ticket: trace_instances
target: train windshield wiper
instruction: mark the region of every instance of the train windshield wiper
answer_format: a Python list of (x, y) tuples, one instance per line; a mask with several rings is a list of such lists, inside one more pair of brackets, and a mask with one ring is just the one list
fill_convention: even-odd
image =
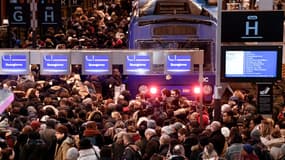
[(141, 26), (152, 24), (164, 23), (175, 22), (183, 22), (193, 24), (201, 24), (210, 25), (214, 24), (210, 21), (204, 20), (190, 19), (174, 18), (168, 18), (166, 19), (162, 19), (150, 20), (142, 21), (138, 22), (138, 25)]

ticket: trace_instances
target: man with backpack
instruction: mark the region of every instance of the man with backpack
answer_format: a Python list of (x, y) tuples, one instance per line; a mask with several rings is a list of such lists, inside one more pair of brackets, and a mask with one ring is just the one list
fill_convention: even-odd
[(123, 142), (125, 146), (124, 152), (122, 158), (122, 160), (140, 160), (142, 159), (139, 147), (136, 145), (135, 145), (131, 135), (127, 133), (123, 135)]

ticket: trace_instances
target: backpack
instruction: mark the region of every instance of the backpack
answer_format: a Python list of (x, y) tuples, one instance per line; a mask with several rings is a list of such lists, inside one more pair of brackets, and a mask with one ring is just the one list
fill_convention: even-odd
[(254, 150), (259, 159), (266, 160), (273, 160), (273, 158), (271, 154), (270, 153), (270, 152), (265, 145), (260, 142), (258, 143), (254, 146)]
[(141, 153), (133, 148), (134, 147), (128, 146), (126, 149), (130, 150), (132, 152), (133, 158), (132, 160), (142, 160), (142, 158)]

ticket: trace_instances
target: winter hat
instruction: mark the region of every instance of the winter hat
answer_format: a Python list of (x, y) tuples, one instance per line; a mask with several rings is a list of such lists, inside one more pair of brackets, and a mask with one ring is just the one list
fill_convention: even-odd
[(88, 121), (86, 124), (86, 128), (91, 129), (97, 129), (97, 123), (93, 121)]
[(229, 128), (225, 127), (223, 127), (222, 126), (221, 131), (224, 136), (225, 137), (229, 137), (230, 133), (230, 132)]
[(68, 149), (66, 155), (66, 159), (69, 160), (77, 160), (77, 159), (79, 155), (79, 153), (77, 149), (78, 148), (72, 147)]
[(229, 98), (230, 101), (234, 101), (237, 105), (239, 101), (239, 98), (235, 96), (233, 96)]
[(34, 130), (36, 130), (40, 128), (41, 124), (39, 121), (33, 120), (35, 121), (32, 121), (30, 125), (33, 129)]
[(244, 143), (243, 148), (248, 154), (251, 154), (253, 151), (253, 147), (249, 144), (245, 144)]

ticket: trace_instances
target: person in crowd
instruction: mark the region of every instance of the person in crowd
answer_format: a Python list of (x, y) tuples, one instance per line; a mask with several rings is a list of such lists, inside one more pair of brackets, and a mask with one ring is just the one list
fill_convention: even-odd
[(271, 118), (267, 118), (263, 120), (262, 121), (259, 127), (261, 135), (261, 140), (263, 144), (266, 144), (268, 140), (269, 141), (270, 140), (270, 136), (272, 131), (274, 127), (274, 122)]
[(139, 124), (137, 128), (138, 133), (139, 131), (140, 139), (135, 142), (136, 145), (139, 146), (142, 156), (145, 152), (146, 144), (147, 144), (147, 140), (145, 136), (145, 131), (147, 128), (147, 120), (143, 120), (145, 121), (139, 122), (141, 123), (137, 122)]
[(274, 159), (277, 159), (281, 149), (281, 145), (285, 143), (285, 138), (281, 136), (281, 133), (279, 128), (278, 127), (274, 127), (272, 131), (270, 136), (270, 140), (269, 141), (265, 141), (263, 142), (267, 147), (269, 149), (270, 153)]
[(212, 133), (210, 137), (209, 138), (209, 142), (213, 144), (216, 152), (217, 152), (218, 156), (221, 156), (222, 153), (224, 148), (225, 142), (225, 138), (223, 134), (221, 132), (221, 123), (217, 121), (213, 121), (210, 125), (210, 128)]
[(26, 144), (29, 137), (29, 134), (33, 132), (33, 130), (31, 126), (30, 125), (26, 125), (25, 128), (24, 126), (21, 132), (17, 138), (17, 142), (16, 142), (14, 147), (15, 155), (15, 160), (20, 160), (20, 156), (23, 151), (23, 148), (25, 144)]
[(104, 80), (102, 91), (103, 95), (105, 95), (104, 99), (110, 98), (114, 98), (114, 87), (116, 86), (120, 86), (122, 83), (122, 76), (120, 70), (118, 68), (114, 68), (112, 71), (112, 75), (108, 77)]
[(125, 134), (127, 134), (127, 132), (123, 131), (121, 131), (114, 136), (114, 141), (112, 145), (112, 154), (113, 152), (112, 158), (115, 160), (120, 160), (123, 154), (125, 147), (123, 140), (124, 133)]
[(185, 155), (185, 151), (183, 145), (177, 144), (179, 145), (175, 145), (173, 149), (172, 154), (169, 158), (169, 160), (188, 160), (188, 159)]
[(56, 144), (57, 139), (56, 138), (55, 134), (56, 132), (55, 128), (56, 124), (57, 123), (55, 119), (51, 118), (46, 120), (46, 128), (42, 130), (39, 131), (42, 141), (43, 139), (44, 141), (47, 146), (48, 153), (51, 153), (45, 156), (47, 156), (49, 160), (52, 160), (54, 155)]
[(142, 159), (142, 155), (141, 155), (139, 147), (136, 145), (135, 145), (131, 135), (127, 133), (123, 135), (123, 142), (125, 146), (125, 148), (122, 156), (122, 160), (138, 160)]
[(92, 145), (91, 141), (90, 140), (86, 138), (82, 138), (81, 140), (80, 138), (79, 147), (79, 156), (77, 160), (100, 160), (100, 151), (99, 147)]
[(55, 160), (61, 160), (66, 159), (66, 157), (68, 149), (74, 146), (74, 142), (73, 138), (72, 138), (67, 134), (69, 134), (68, 129), (67, 127), (61, 124), (58, 124), (56, 128), (56, 132), (55, 134), (57, 141), (54, 157)]
[(216, 152), (212, 143), (209, 143), (205, 146), (204, 147), (202, 151), (200, 151), (200, 154), (198, 158), (203, 159), (217, 159), (220, 157), (216, 154), (218, 153)]
[(226, 111), (222, 113), (222, 125), (226, 127), (231, 128), (236, 125), (236, 123), (233, 116), (233, 111), (231, 110), (227, 111)]
[(79, 153), (77, 147), (72, 147), (68, 149), (66, 155), (66, 160), (77, 160), (78, 159)]
[(103, 137), (99, 130), (98, 131), (96, 122), (91, 121), (87, 121), (89, 122), (86, 122), (86, 128), (83, 132), (83, 137), (84, 137), (90, 140), (92, 144), (98, 146), (100, 148), (102, 145), (103, 147)]
[(8, 147), (6, 148), (5, 148), (1, 150), (1, 160), (14, 160), (15, 154), (14, 150), (12, 148)]
[(33, 132), (29, 134), (28, 140), (26, 144), (23, 147), (23, 151), (21, 152), (20, 159), (27, 160), (47, 160), (49, 159), (47, 149), (48, 151), (48, 147), (46, 143), (40, 138), (40, 134), (38, 132), (34, 131)]
[(285, 144), (282, 144), (279, 155), (278, 156), (278, 160), (285, 160)]
[(232, 127), (234, 128), (231, 128), (229, 143), (229, 146), (226, 152), (226, 155), (225, 156), (227, 160), (236, 160), (240, 159), (241, 155), (242, 154), (240, 154), (242, 150), (244, 145), (242, 143), (242, 138), (237, 127)]
[[(185, 156), (187, 156), (189, 158), (191, 154), (191, 148), (192, 146), (188, 143), (192, 143), (188, 140), (189, 138), (189, 134), (186, 128), (180, 128), (177, 133), (178, 135), (178, 139), (183, 146), (185, 151)], [(197, 142), (198, 144), (198, 140), (197, 138)]]
[(244, 160), (259, 160), (258, 156), (254, 153), (254, 149), (253, 148), (250, 144), (244, 144), (241, 152), (241, 158), (239, 159)]
[(159, 152), (159, 148), (160, 144), (159, 141), (159, 137), (157, 135), (156, 131), (154, 129), (148, 128), (148, 130), (147, 128), (145, 132), (145, 136), (147, 140), (147, 142), (145, 152), (142, 158), (145, 160), (150, 159), (150, 158), (154, 153), (158, 153)]
[(268, 149), (267, 146), (264, 145), (261, 141), (261, 134), (259, 129), (257, 128), (255, 128), (255, 129), (251, 131), (250, 135), (251, 139), (250, 138), (250, 143), (252, 146), (256, 155), (257, 155), (260, 160), (262, 159), (267, 160), (272, 160), (273, 158)]
[(170, 136), (166, 134), (163, 134), (160, 136), (159, 143), (160, 141), (159, 154), (165, 157), (167, 156), (168, 151), (170, 147), (170, 145), (169, 147), (171, 138)]

